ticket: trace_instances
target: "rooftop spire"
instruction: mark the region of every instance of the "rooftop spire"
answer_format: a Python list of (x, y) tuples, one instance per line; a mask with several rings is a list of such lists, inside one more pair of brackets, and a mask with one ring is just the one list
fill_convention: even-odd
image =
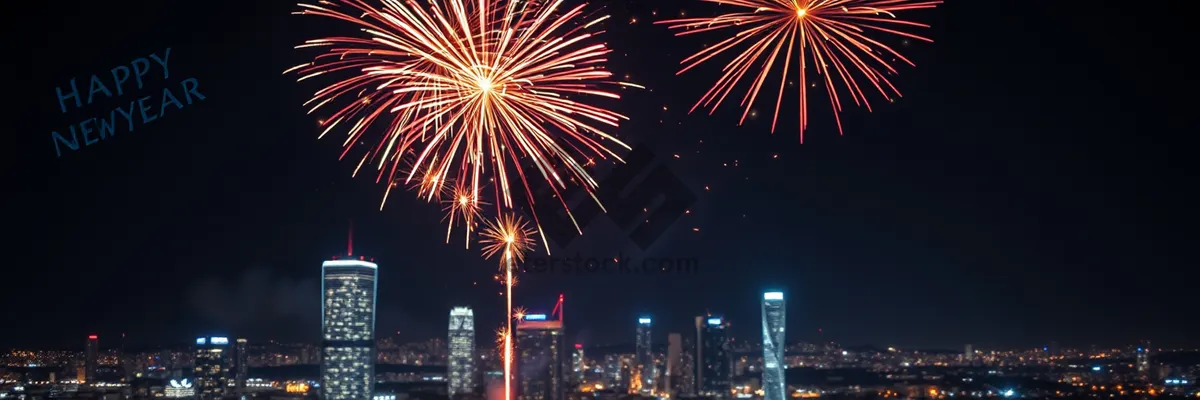
[(349, 256), (353, 256), (353, 222), (350, 218), (349, 223), (348, 247), (347, 254)]

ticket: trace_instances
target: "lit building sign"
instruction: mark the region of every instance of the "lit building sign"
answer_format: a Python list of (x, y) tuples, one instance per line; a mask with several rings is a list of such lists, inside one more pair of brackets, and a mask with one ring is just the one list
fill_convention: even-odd
[(528, 314), (525, 316), (525, 320), (532, 321), (545, 321), (548, 317), (544, 314)]
[(211, 344), (216, 345), (225, 345), (229, 343), (227, 338), (225, 337), (211, 337), (210, 340)]
[(207, 343), (207, 342), (206, 338), (201, 337), (196, 339), (196, 344), (199, 345), (203, 345)]
[(639, 318), (638, 321), (639, 324), (647, 324), (645, 325), (651, 324), (651, 319), (649, 318)]
[(710, 325), (720, 325), (722, 322), (721, 318), (709, 318), (706, 322)]
[(308, 392), (310, 388), (308, 384), (304, 383), (288, 383), (285, 388), (287, 393), (297, 393), (302, 394)]
[(782, 300), (784, 299), (783, 294), (782, 292), (766, 292), (768, 293), (764, 293), (764, 300)]
[(195, 390), (192, 386), (192, 383), (185, 379), (180, 380), (182, 381), (171, 380), (168, 387), (164, 388), (164, 397), (171, 398), (182, 398), (195, 396)]

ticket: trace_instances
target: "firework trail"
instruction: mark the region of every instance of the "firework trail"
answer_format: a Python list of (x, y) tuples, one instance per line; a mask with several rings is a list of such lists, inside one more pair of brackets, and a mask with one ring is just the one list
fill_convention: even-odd
[(887, 59), (898, 59), (910, 65), (915, 65), (895, 50), (869, 37), (868, 32), (882, 32), (927, 42), (931, 39), (897, 30), (902, 27), (929, 27), (925, 24), (898, 19), (894, 13), (903, 11), (935, 8), (942, 0), (915, 1), (911, 0), (701, 0), (709, 2), (735, 6), (743, 10), (713, 17), (678, 19), (658, 22), (672, 29), (682, 29), (677, 36), (720, 30), (734, 30), (731, 36), (712, 46), (707, 47), (684, 60), (681, 74), (721, 54), (739, 49), (744, 49), (724, 66), (722, 75), (692, 108), (711, 107), (710, 114), (718, 107), (750, 71), (756, 71), (740, 104), (744, 109), (739, 125), (744, 121), (766, 82), (767, 74), (779, 63), (783, 74), (778, 87), (771, 131), (774, 132), (779, 116), (783, 90), (787, 84), (794, 53), (799, 72), (801, 143), (808, 123), (807, 72), (809, 65), (814, 66), (828, 93), (840, 135), (842, 131), (840, 116), (844, 99), (837, 91), (842, 87), (854, 103), (872, 110), (865, 91), (874, 88), (890, 102), (901, 95), (886, 76), (897, 72)]
[(512, 322), (514, 318), (514, 310), (512, 304), (512, 290), (514, 283), (514, 272), (515, 264), (523, 261), (525, 253), (532, 249), (535, 243), (532, 237), (535, 233), (523, 219), (510, 214), (502, 216), (495, 221), (487, 221), (487, 225), (481, 233), (481, 243), (483, 247), (483, 254), (484, 258), (490, 258), (498, 254), (502, 254), (501, 265), (504, 275), (507, 317), (507, 326), (504, 330), (502, 339), (505, 381), (505, 398), (508, 400), (511, 394), (511, 374), (513, 349), (512, 338)]
[[(415, 181), (418, 196), (433, 200), (454, 181), (455, 192), (465, 191), (474, 209), (482, 205), (483, 191), (488, 186), (498, 214), (515, 208), (514, 198), (535, 210), (530, 181), (538, 178), (550, 184), (567, 215), (571, 215), (560, 192), (570, 183), (580, 185), (593, 196), (597, 184), (583, 166), (592, 159), (620, 159), (612, 148), (630, 148), (605, 130), (615, 128), (625, 116), (582, 100), (597, 98), (620, 99), (615, 89), (640, 86), (612, 80), (612, 73), (603, 68), (610, 50), (587, 30), (608, 16), (593, 18), (583, 12), (585, 4), (559, 11), (562, 1), (534, 2), (519, 0), (379, 0), (381, 7), (362, 0), (327, 0), (314, 4), (300, 4), (300, 14), (334, 18), (357, 26), (363, 34), (310, 40), (296, 48), (318, 47), (326, 50), (312, 61), (284, 71), (298, 73), (301, 81), (335, 73), (345, 76), (320, 90), (304, 105), (311, 106), (310, 113), (330, 107), (321, 137), (340, 126), (346, 129), (342, 158), (360, 145), (365, 149), (355, 170), (356, 176), (364, 165), (377, 169), (376, 181), (386, 179), (388, 189)], [(454, 209), (447, 225), (465, 222), (470, 230), (476, 214)], [(411, 159), (412, 167), (402, 172), (404, 160)], [(536, 226), (538, 213), (531, 212)]]

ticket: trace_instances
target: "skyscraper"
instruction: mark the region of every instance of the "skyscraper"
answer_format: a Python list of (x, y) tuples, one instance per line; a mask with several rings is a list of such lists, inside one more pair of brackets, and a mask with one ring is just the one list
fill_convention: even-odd
[(1144, 340), (1139, 342), (1139, 346), (1136, 350), (1136, 357), (1135, 361), (1136, 365), (1137, 378), (1143, 382), (1151, 380), (1150, 362), (1151, 350), (1149, 341)]
[(728, 347), (728, 340), (725, 321), (719, 317), (710, 316), (697, 319), (698, 329), (697, 384), (701, 395), (721, 398), (730, 396), (732, 363)]
[(196, 339), (196, 346), (194, 356), (194, 379), (197, 396), (203, 399), (218, 399), (224, 394), (227, 385), (225, 361), (225, 351), (229, 343), (227, 337), (212, 337), (206, 338), (202, 337)]
[(244, 338), (237, 338), (234, 350), (234, 379), (237, 389), (245, 389), (248, 376), (248, 341)]
[(378, 265), (361, 257), (353, 260), (352, 245), (346, 254), (351, 258), (326, 261), (322, 264), (322, 323), (321, 398), (325, 400), (358, 400), (371, 398), (373, 394), (375, 354), (374, 349), (374, 332)]
[(85, 350), (85, 363), (84, 367), (85, 381), (88, 383), (94, 383), (97, 369), (98, 335), (89, 335), (87, 339)]
[(574, 351), (572, 363), (573, 367), (574, 382), (577, 384), (583, 383), (586, 372), (586, 366), (584, 349), (582, 343), (576, 343), (574, 346), (575, 351)]
[(664, 375), (664, 390), (668, 393), (669, 397), (673, 397), (680, 392), (682, 366), (683, 364), (682, 339), (682, 335), (678, 333), (670, 333), (668, 336), (668, 342), (666, 372)]
[(637, 324), (635, 358), (637, 367), (640, 371), (641, 383), (642, 392), (647, 393), (653, 392), (655, 380), (654, 359), (652, 352), (651, 333), (651, 318), (647, 317), (640, 317)]
[(475, 345), (474, 340), (475, 336), (474, 327), (473, 310), (468, 307), (455, 307), (450, 311), (449, 332), (449, 339), (448, 376), (449, 380), (448, 393), (451, 396), (473, 392), (475, 388)]
[(964, 350), (964, 360), (968, 362), (974, 361), (973, 360), (975, 355), (971, 344), (966, 344)]
[(762, 309), (763, 358), (764, 364), (762, 379), (762, 386), (764, 393), (764, 400), (786, 400), (787, 396), (785, 378), (785, 371), (786, 365), (784, 357), (785, 343), (786, 310), (783, 292), (767, 292), (763, 294)]
[(517, 353), (515, 375), (518, 391), (517, 400), (565, 400), (565, 389), (563, 369), (564, 349), (564, 334), (562, 321), (546, 320), (545, 314), (529, 314), (516, 326), (516, 349)]
[(696, 395), (696, 385), (695, 381), (696, 377), (696, 356), (697, 346), (694, 344), (692, 335), (681, 335), (682, 344), (681, 345), (681, 362), (679, 375), (680, 379), (678, 386), (680, 394), (691, 395)]

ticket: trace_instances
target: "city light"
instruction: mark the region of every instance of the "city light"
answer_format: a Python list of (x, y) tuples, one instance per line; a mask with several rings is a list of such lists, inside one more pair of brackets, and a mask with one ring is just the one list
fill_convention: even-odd
[(228, 339), (225, 337), (214, 337), (210, 338), (210, 343), (214, 345), (223, 345), (228, 344)]
[(359, 267), (378, 268), (377, 264), (371, 262), (359, 260), (329, 260), (323, 262), (322, 267)]
[(195, 343), (198, 345), (203, 345), (207, 343), (207, 339), (202, 337), (203, 338), (197, 338)]
[(782, 292), (767, 292), (765, 293), (764, 294), (764, 300), (782, 300), (784, 299), (783, 294)]
[(544, 314), (527, 314), (524, 319), (528, 321), (545, 321), (548, 317)]
[(651, 319), (649, 318), (639, 318), (638, 321), (639, 324), (651, 324)]
[(709, 318), (706, 322), (710, 325), (720, 325), (722, 322), (721, 318)]

